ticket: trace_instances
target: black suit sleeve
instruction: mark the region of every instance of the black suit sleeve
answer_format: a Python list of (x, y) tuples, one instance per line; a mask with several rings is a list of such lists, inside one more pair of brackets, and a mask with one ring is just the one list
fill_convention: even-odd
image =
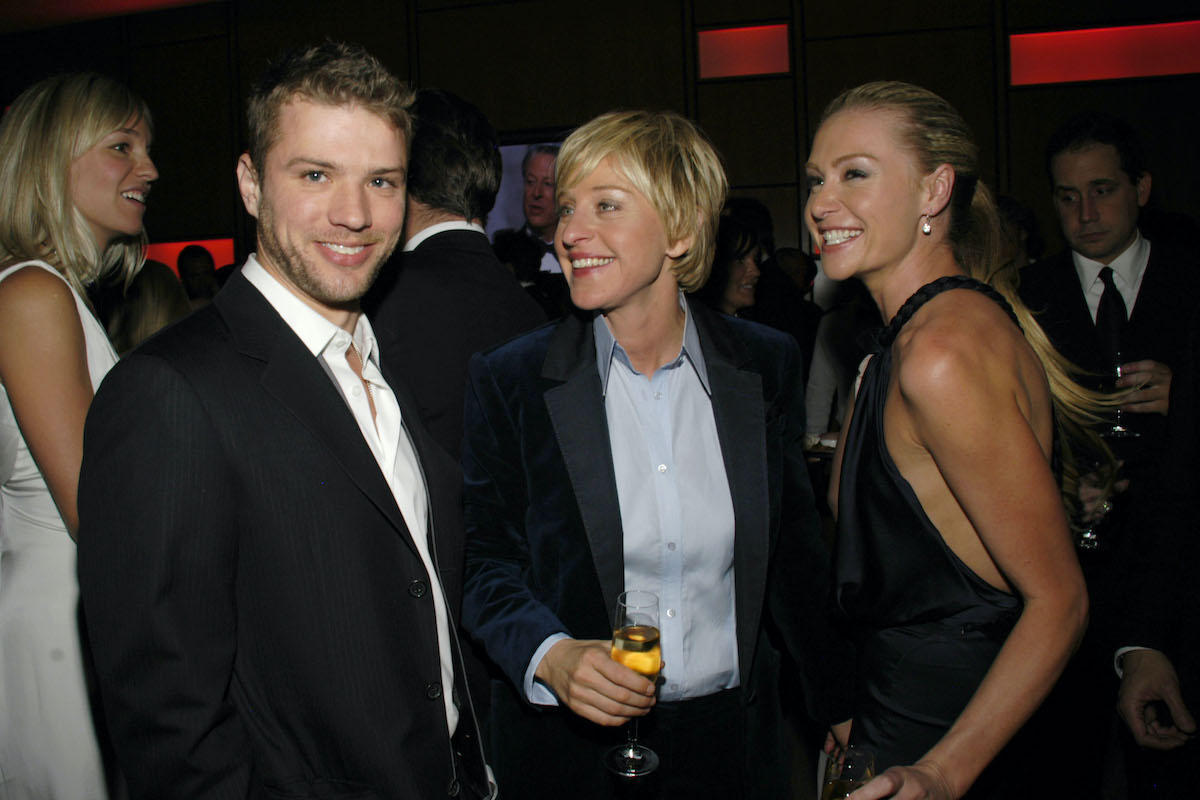
[(795, 667), (810, 718), (825, 723), (837, 723), (850, 717), (853, 698), (852, 652), (849, 643), (838, 634), (831, 621), (828, 602), (832, 590), (828, 552), (822, 538), (821, 525), (811, 484), (803, 442), (806, 420), (803, 381), (798, 348), (789, 346), (781, 371), (780, 418), (773, 423), (782, 425), (782, 484), (778, 540), (769, 571), (767, 600), (769, 616), (786, 651)]
[(241, 798), (249, 796), (252, 767), (247, 735), (230, 699), (237, 636), (234, 587), (237, 557), (234, 485), (215, 428), (193, 389), (179, 373), (156, 358), (134, 355), (116, 367), (101, 386), (88, 415), (79, 492), (80, 528), (78, 568), (86, 624), (113, 742), (134, 798)]

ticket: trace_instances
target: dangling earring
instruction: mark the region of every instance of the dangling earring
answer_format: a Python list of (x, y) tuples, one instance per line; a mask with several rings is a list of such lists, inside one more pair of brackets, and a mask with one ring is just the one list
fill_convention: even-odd
[(923, 215), (925, 220), (921, 228), (922, 233), (927, 236), (931, 234), (932, 230), (928, 215)]

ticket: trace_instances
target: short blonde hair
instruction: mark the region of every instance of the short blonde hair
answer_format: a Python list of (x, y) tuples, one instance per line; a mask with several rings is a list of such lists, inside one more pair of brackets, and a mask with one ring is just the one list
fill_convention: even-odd
[(247, 147), (254, 169), (261, 174), (269, 150), (279, 137), (279, 116), (283, 106), (299, 97), (319, 104), (332, 106), (359, 105), (392, 124), (402, 135), (406, 148), (411, 144), (413, 126), (410, 111), (415, 95), (409, 87), (389, 72), (378, 60), (359, 45), (334, 41), (289, 51), (273, 62), (252, 89), (247, 105)]
[(91, 72), (55, 76), (42, 80), (22, 92), (0, 123), (0, 261), (15, 259), (40, 259), (57, 268), (79, 293), (102, 274), (121, 270), (128, 281), (143, 263), (147, 241), (144, 230), (135, 235), (120, 237), (109, 243), (96, 242), (90, 226), (72, 201), (69, 185), (71, 163), (107, 135), (128, 124), (142, 121), (152, 129), (150, 113), (142, 99), (117, 81)]
[(676, 259), (672, 269), (681, 288), (691, 293), (704, 284), (711, 270), (718, 220), (729, 187), (720, 158), (712, 144), (696, 124), (675, 112), (634, 110), (608, 112), (584, 124), (569, 135), (560, 149), (556, 164), (556, 179), (559, 193), (576, 185), (594, 170), (603, 159), (611, 158), (614, 166), (650, 203), (660, 216), (669, 240), (675, 242), (692, 236), (692, 244), (688, 251)]

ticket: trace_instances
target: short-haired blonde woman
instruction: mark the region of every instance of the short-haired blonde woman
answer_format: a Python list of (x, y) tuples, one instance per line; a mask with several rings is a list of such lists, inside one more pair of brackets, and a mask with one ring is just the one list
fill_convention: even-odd
[(20, 95), (0, 123), (0, 391), (0, 774), (5, 798), (101, 798), (107, 795), (85, 683), (77, 618), (78, 592), (75, 573), (76, 490), (81, 460), (84, 421), (94, 390), (117, 358), (84, 295), (84, 287), (106, 270), (134, 273), (142, 261), (145, 242), (142, 220), (150, 184), (158, 176), (149, 154), (152, 122), (143, 102), (117, 82), (94, 74), (72, 74), (43, 80)]
[(858, 682), (852, 726), (838, 726), (838, 736), (874, 751), (880, 776), (852, 794), (852, 799), (903, 798), (1014, 797), (1036, 784), (1029, 763), (991, 763), (1052, 687), (1085, 628), (1088, 602), (1052, 460), (1057, 435), (1067, 457), (1073, 441), (1066, 435), (1101, 411), (1106, 401), (1070, 382), (1063, 362), (1004, 279), (999, 223), (989, 190), (979, 179), (975, 145), (961, 116), (943, 98), (911, 84), (879, 81), (847, 91), (826, 108), (807, 165), (810, 194), (805, 211), (809, 230), (822, 247), (822, 268), (834, 280), (861, 279), (888, 324), (865, 371), (836, 455), (832, 492), (839, 515), (835, 597), (858, 631)]
[[(727, 184), (717, 153), (696, 126), (677, 114), (632, 111), (604, 114), (569, 135), (558, 156), (556, 251), (580, 314), (546, 326), (474, 358), (470, 365), (464, 450), (467, 547), (464, 623), (504, 674), (493, 686), (492, 757), (501, 791), (516, 798), (612, 797), (603, 766), (604, 752), (625, 738), (624, 724), (641, 717), (640, 739), (658, 753), (662, 763), (650, 786), (663, 797), (778, 798), (790, 795), (778, 686), (781, 647), (805, 667), (817, 644), (827, 562), (802, 448), (804, 417), (800, 355), (790, 336), (719, 314), (685, 296), (706, 281)], [(659, 685), (610, 659), (614, 603), (619, 592), (638, 589), (659, 595), (663, 668)], [(828, 708), (825, 718), (849, 708)]]

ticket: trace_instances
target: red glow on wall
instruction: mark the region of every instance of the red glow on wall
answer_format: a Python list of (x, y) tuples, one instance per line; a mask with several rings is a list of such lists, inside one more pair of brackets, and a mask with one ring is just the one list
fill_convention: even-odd
[(698, 36), (699, 79), (705, 79), (786, 73), (790, 71), (788, 28), (786, 24), (770, 25), (700, 31)]
[(1015, 86), (1185, 74), (1200, 72), (1200, 21), (1014, 35), (1010, 36), (1011, 84)]
[(198, 240), (151, 244), (148, 248), (147, 258), (166, 264), (178, 274), (177, 260), (180, 252), (186, 246), (195, 244), (205, 247), (213, 257), (216, 269), (234, 262), (233, 238), (225, 239)]

